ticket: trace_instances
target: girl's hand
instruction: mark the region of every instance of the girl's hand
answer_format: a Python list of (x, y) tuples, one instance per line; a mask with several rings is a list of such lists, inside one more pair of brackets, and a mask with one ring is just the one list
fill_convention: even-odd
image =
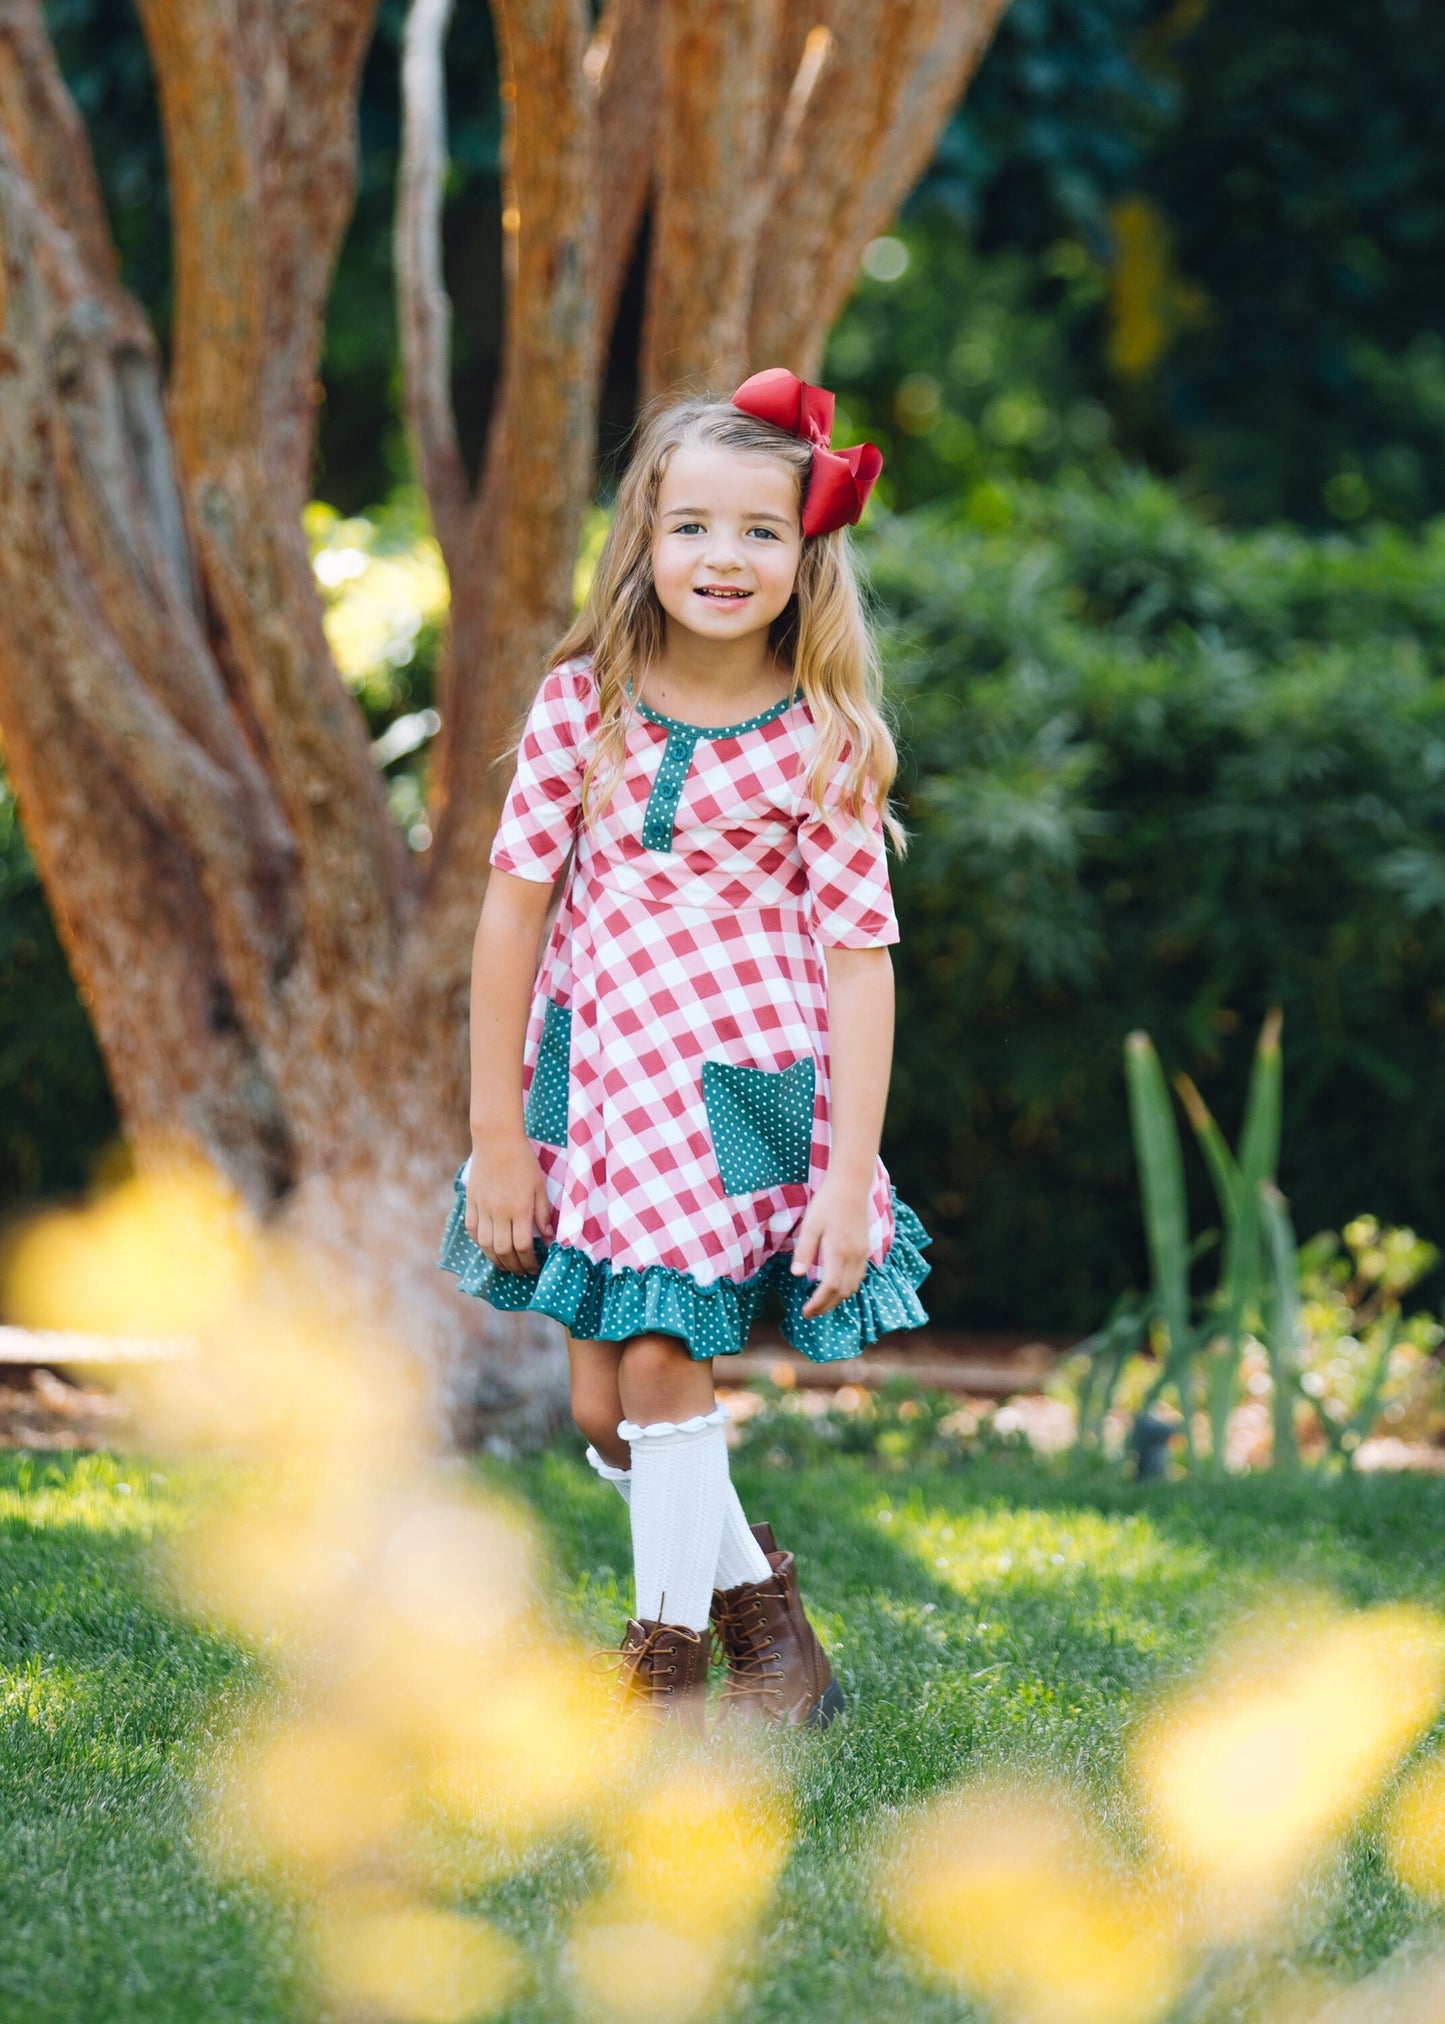
[(802, 1276), (819, 1260), (818, 1283), (801, 1310), (805, 1318), (826, 1313), (857, 1291), (866, 1272), (869, 1249), (869, 1202), (872, 1186), (855, 1186), (826, 1178), (807, 1206), (794, 1246), (793, 1274)]
[(555, 1231), (540, 1164), (527, 1137), (519, 1135), (500, 1140), (474, 1141), (467, 1191), (465, 1216), (466, 1228), (490, 1262), (502, 1271), (536, 1275), (540, 1269), (533, 1243), (534, 1226), (550, 1241)]

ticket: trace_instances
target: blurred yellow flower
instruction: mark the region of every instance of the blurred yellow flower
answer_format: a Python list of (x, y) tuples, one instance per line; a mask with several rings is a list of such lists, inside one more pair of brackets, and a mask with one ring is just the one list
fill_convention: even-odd
[(901, 1940), (927, 1966), (1018, 2024), (1147, 2024), (1169, 2007), (1181, 1984), (1181, 1959), (1169, 1906), (1111, 1862), (1066, 1795), (1045, 1785), (1000, 1780), (952, 1792), (925, 1808), (906, 1829), (883, 1874), (888, 1915)]
[(1398, 1879), (1415, 1894), (1445, 1903), (1445, 1756), (1436, 1755), (1415, 1766), (1404, 1780), (1389, 1809), (1385, 1826), (1385, 1844), (1390, 1865)]
[(417, 1904), (384, 1907), (339, 1906), (328, 1909), (316, 1922), (314, 1944), (318, 1968), (333, 1991), (372, 2014), (407, 2024), (463, 2024), (496, 2014), (510, 2002), (523, 1978), (523, 1963), (515, 1946), (482, 1921)]
[(205, 1324), (244, 1285), (255, 1265), (254, 1229), (241, 1198), (213, 1170), (178, 1158), (173, 1164), (128, 1179), (85, 1208), (46, 1213), (21, 1232), (6, 1273), (5, 1300), (12, 1319), (22, 1327), (144, 1339), (186, 1337)]
[(406, 1824), (407, 1794), (401, 1768), (367, 1730), (315, 1718), (299, 1720), (258, 1738), (233, 1762), (213, 1813), (212, 1844), (220, 1854), (249, 1866), (257, 1860), (288, 1868), (327, 1873), (363, 1866), (381, 1856)]
[(1197, 1891), (1197, 1916), (1216, 1937), (1233, 1938), (1269, 1921), (1321, 1850), (1351, 1823), (1438, 1710), (1445, 1687), (1445, 1624), (1423, 1609), (1391, 1606), (1351, 1615), (1297, 1611), (1296, 1629), (1234, 1643), (1205, 1678), (1150, 1718), (1138, 1738), (1134, 1759), (1147, 1810), (1163, 1844)]
[(790, 1849), (794, 1826), (791, 1806), (762, 1762), (742, 1755), (731, 1763), (706, 1765), (679, 1759), (609, 1824), (615, 1878), (610, 1889), (581, 1915), (571, 1943), (572, 1970), (580, 1992), (592, 2011), (619, 2018), (651, 2016), (665, 1960), (669, 2015), (692, 2017), (729, 1994), (728, 1968), (742, 1939), (765, 1906)]

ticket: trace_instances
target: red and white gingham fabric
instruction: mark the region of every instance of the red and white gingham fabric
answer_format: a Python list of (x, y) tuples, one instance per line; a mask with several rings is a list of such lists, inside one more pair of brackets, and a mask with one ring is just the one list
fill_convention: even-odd
[[(525, 1082), (530, 1086), (548, 996), (572, 1010), (566, 1147), (535, 1141), (560, 1242), (615, 1268), (661, 1265), (687, 1272), (697, 1284), (752, 1277), (775, 1251), (791, 1251), (804, 1208), (828, 1166), (830, 1128), (825, 946), (871, 947), (898, 941), (879, 816), (830, 819), (805, 793), (816, 730), (805, 698), (734, 736), (697, 739), (676, 812), (671, 852), (642, 844), (643, 815), (669, 736), (666, 726), (636, 714), (628, 728), (624, 774), (594, 830), (580, 821), (580, 783), (599, 719), (591, 663), (578, 659), (550, 671), (534, 700), (490, 858), (494, 867), (527, 879), (551, 883), (576, 845), (572, 868), (539, 970), (525, 1043)], [(708, 1126), (700, 1076), (704, 1058), (776, 1070), (810, 1054), (815, 1061), (816, 1095), (808, 1181), (734, 1197), (725, 1193)], [(889, 1175), (879, 1159), (870, 1196), (870, 1259), (881, 1265), (894, 1238)]]

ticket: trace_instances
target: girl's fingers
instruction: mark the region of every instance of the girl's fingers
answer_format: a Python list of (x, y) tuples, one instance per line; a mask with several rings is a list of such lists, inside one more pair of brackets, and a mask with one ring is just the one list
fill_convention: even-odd
[(801, 1310), (805, 1318), (830, 1311), (858, 1290), (866, 1270), (866, 1259), (848, 1266), (826, 1265), (817, 1286)]
[(551, 1210), (544, 1185), (538, 1187), (533, 1206), (533, 1221), (544, 1237), (551, 1241), (556, 1233)]
[(792, 1270), (795, 1275), (804, 1275), (814, 1264), (819, 1245), (820, 1233), (811, 1211), (806, 1211), (795, 1240)]
[(519, 1270), (535, 1276), (539, 1269), (533, 1246), (533, 1223), (530, 1211), (525, 1219), (515, 1219), (511, 1225), (511, 1237), (512, 1253), (516, 1263), (511, 1269)]
[[(511, 1273), (524, 1273), (535, 1276), (540, 1270), (533, 1239), (534, 1211), (530, 1208), (525, 1216), (493, 1215), (478, 1215), (477, 1226), (472, 1233), (484, 1255), (497, 1269)], [(550, 1239), (552, 1233), (550, 1210), (542, 1233)]]

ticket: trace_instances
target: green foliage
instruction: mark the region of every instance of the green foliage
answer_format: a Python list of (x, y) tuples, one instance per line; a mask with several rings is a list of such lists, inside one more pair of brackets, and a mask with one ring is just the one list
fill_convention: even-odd
[(1300, 0), (1216, 0), (1209, 6), (1174, 11), (1188, 32), (1162, 46), (1180, 87), (1179, 105), (1140, 172), (1140, 183), (1169, 221), (1177, 267), (1204, 296), (1209, 314), (1181, 334), (1147, 398), (1136, 445), (1190, 463), (1238, 514), (1319, 522), (1358, 520), (1373, 511), (1411, 522), (1445, 507), (1445, 269), (1437, 252), (1445, 236), (1445, 159), (1439, 146), (1439, 108), (1445, 85), (1445, 15), (1424, 0), (1393, 0), (1370, 10)]
[(913, 214), (935, 209), (980, 232), (989, 251), (1010, 247), (1037, 254), (1062, 237), (1080, 237), (1101, 253), (1108, 245), (1110, 204), (1121, 189), (1133, 187), (1147, 171), (1151, 145), (1168, 130), (1179, 100), (1179, 81), (1155, 61), (1149, 28), (1161, 10), (1155, 0), (1010, 0), (985, 60), (948, 128), (909, 210)]
[(751, 1387), (760, 1404), (739, 1421), (737, 1440), (739, 1458), (770, 1468), (807, 1468), (839, 1455), (865, 1456), (890, 1470), (954, 1466), (987, 1454), (1029, 1455), (1032, 1451), (1025, 1432), (996, 1430), (991, 1414), (963, 1405), (951, 1394), (918, 1389), (906, 1376), (886, 1380), (874, 1390), (846, 1385), (835, 1395), (762, 1382)]
[[(1291, 1402), (1296, 1308), (1287, 1297), (1298, 1281), (1298, 1264), (1274, 1181), (1278, 1157), (1282, 1078), (1278, 1017), (1273, 1013), (1265, 1020), (1252, 1065), (1237, 1159), (1188, 1077), (1180, 1076), (1181, 1094), (1216, 1193), (1223, 1230), (1216, 1286), (1197, 1303), (1191, 1288), (1191, 1265), (1216, 1245), (1217, 1229), (1190, 1243), (1182, 1145), (1170, 1091), (1149, 1035), (1136, 1031), (1125, 1040), (1124, 1067), (1152, 1285), (1146, 1298), (1118, 1303), (1102, 1328), (1076, 1351), (1090, 1366), (1079, 1384), (1079, 1439), (1093, 1444), (1130, 1356), (1148, 1341), (1156, 1369), (1137, 1410), (1146, 1413), (1169, 1388), (1177, 1396), (1184, 1450), (1194, 1460), (1194, 1418), (1202, 1408), (1208, 1416), (1210, 1466), (1219, 1475), (1225, 1467), (1231, 1418), (1242, 1397), (1245, 1352), (1267, 1327), (1273, 1269), (1277, 1282), (1273, 1313), (1290, 1329), (1271, 1362), (1281, 1373), (1281, 1395)], [(1264, 1243), (1264, 1195), (1269, 1190), (1280, 1203), (1272, 1244)], [(1288, 1430), (1274, 1457), (1281, 1466), (1297, 1458)]]
[(1294, 1373), (1296, 1395), (1303, 1395), (1333, 1457), (1348, 1462), (1371, 1431), (1382, 1430), (1427, 1439), (1438, 1438), (1445, 1420), (1440, 1367), (1435, 1358), (1445, 1336), (1440, 1320), (1425, 1312), (1405, 1313), (1405, 1298), (1439, 1264), (1439, 1249), (1421, 1241), (1413, 1230), (1385, 1228), (1374, 1217), (1359, 1217), (1340, 1234), (1324, 1232), (1303, 1249), (1299, 1261), (1299, 1355)]
[(1435, 1234), (1445, 1172), (1445, 1099), (1437, 1071), (1445, 1004), (1445, 526), (1416, 541), (1378, 529), (1359, 541), (1218, 532), (1153, 481), (1124, 476), (1103, 485), (986, 485), (962, 518), (937, 510), (880, 527), (871, 549), (875, 589), (890, 618), (910, 853), (894, 870), (901, 922), (898, 1039), (887, 1158), (935, 1238), (928, 1304), (937, 1321), (1088, 1329), (1145, 1266), (1118, 1065), (1119, 1036), (1138, 1026), (1152, 1033), (1168, 1071), (1188, 1071), (1233, 1135), (1248, 1072), (1243, 1039), (1276, 1002), (1292, 1039), (1280, 1179), (1304, 1234), (1370, 1213)]
[(0, 1218), (31, 1201), (81, 1186), (99, 1150), (116, 1130), (115, 1114), (95, 1040), (67, 968), (35, 871), (20, 833), (13, 799), (0, 773)]
[[(996, 476), (1048, 478), (1107, 456), (1113, 432), (1108, 411), (1084, 389), (1072, 346), (1103, 291), (1103, 269), (1076, 244), (1060, 243), (1036, 266), (1020, 253), (1002, 252), (983, 260), (956, 230), (931, 221), (901, 226), (869, 249), (867, 269), (829, 341), (823, 377), (839, 393), (838, 440), (872, 439), (886, 456), (879, 496), (900, 511), (969, 492)], [(1049, 284), (1039, 300), (1041, 275)]]

